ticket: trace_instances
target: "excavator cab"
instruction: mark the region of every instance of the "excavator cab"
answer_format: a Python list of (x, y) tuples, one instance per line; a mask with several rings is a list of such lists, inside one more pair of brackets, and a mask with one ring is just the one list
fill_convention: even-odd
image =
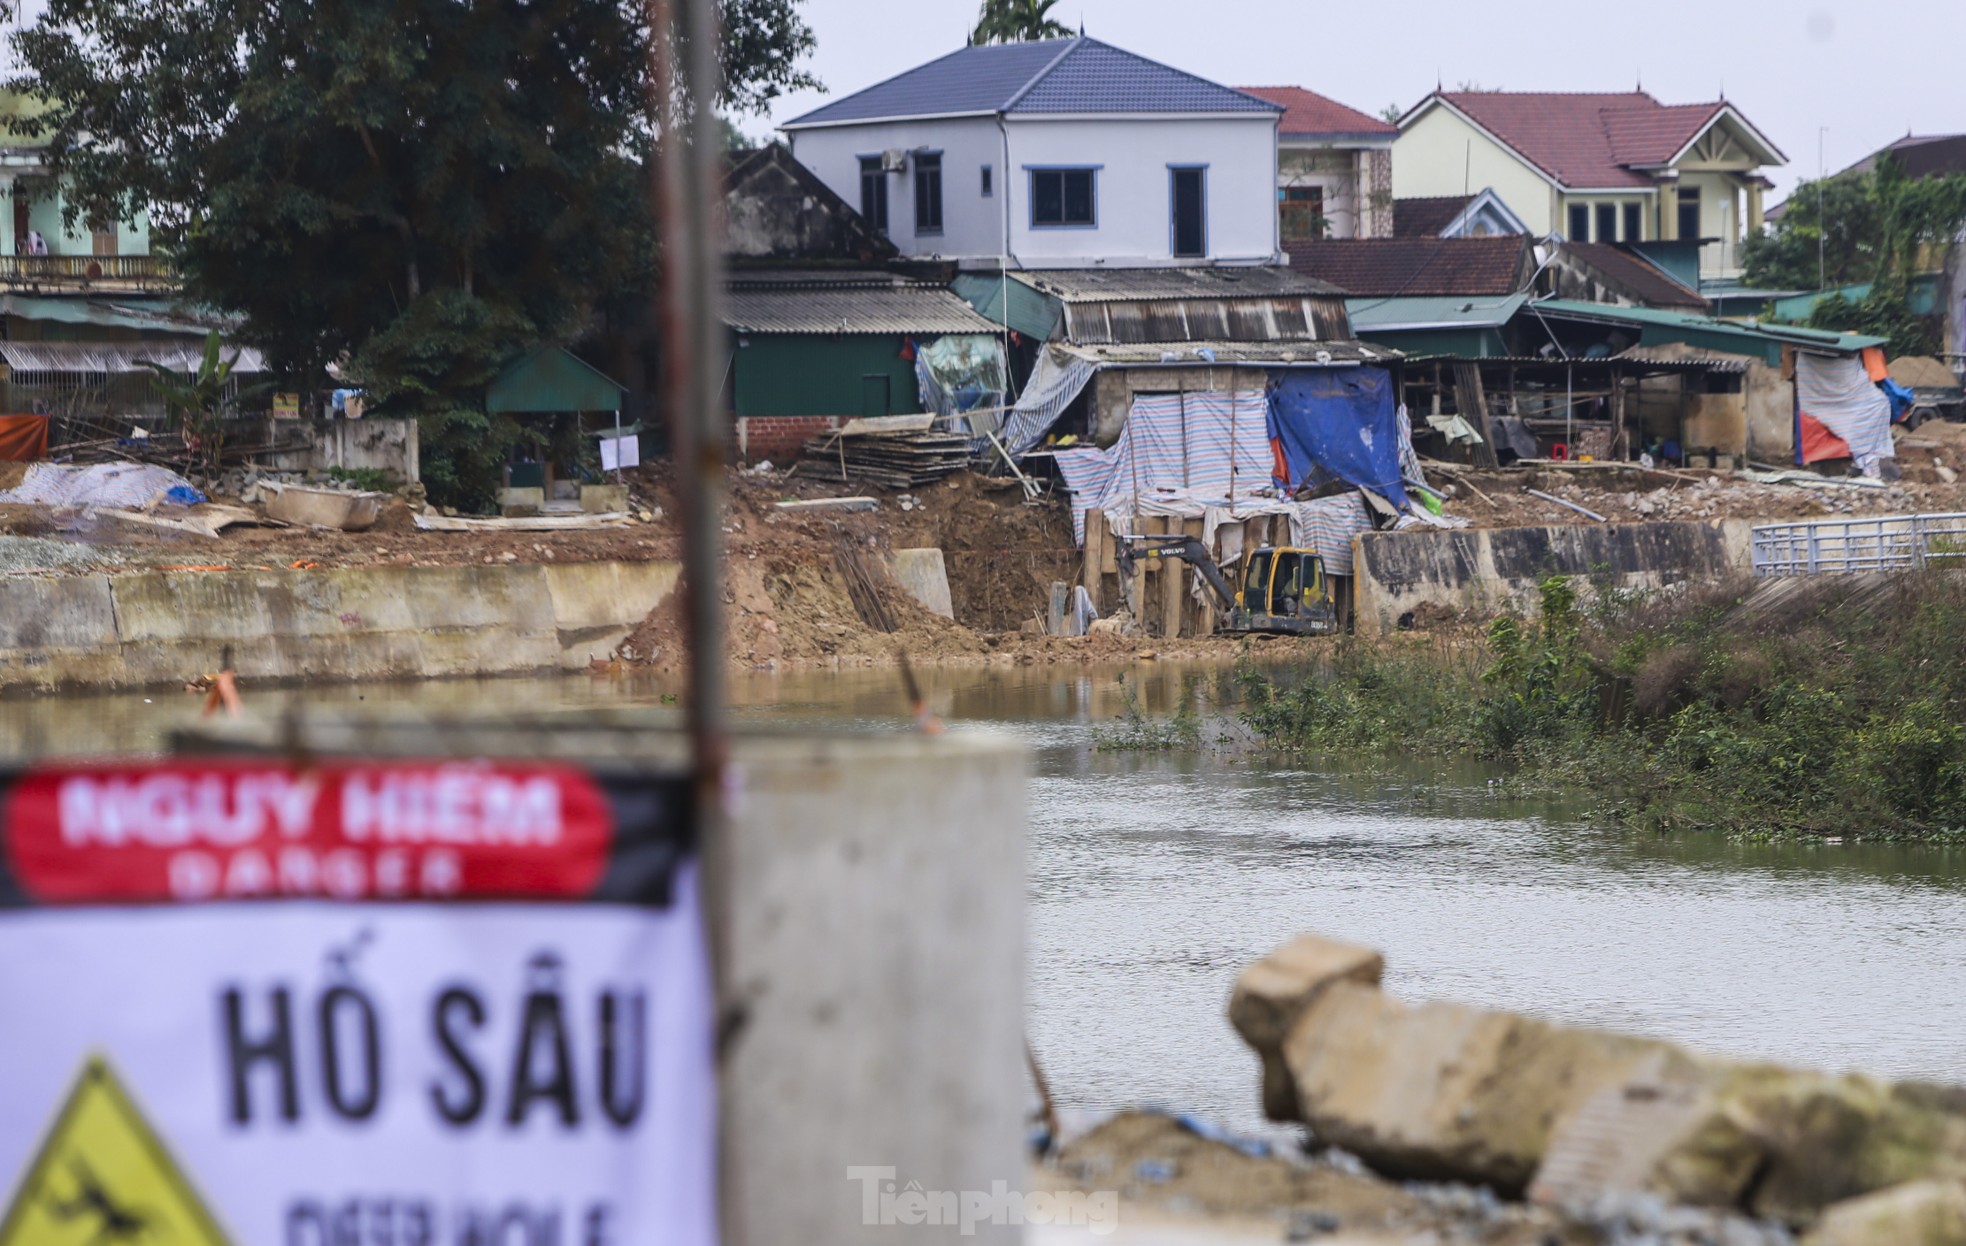
[(1229, 617), (1229, 630), (1319, 634), (1337, 631), (1336, 614), (1332, 607), (1320, 557), (1313, 549), (1263, 547), (1250, 555), (1241, 588)]
[(1126, 535), (1117, 540), (1118, 567), (1123, 577), (1132, 575), (1139, 560), (1173, 559), (1190, 563), (1208, 586), (1223, 610), (1222, 630), (1230, 633), (1327, 634), (1339, 631), (1338, 617), (1330, 598), (1321, 560), (1315, 550), (1290, 547), (1262, 547), (1249, 555), (1240, 590), (1235, 590), (1200, 540), (1190, 536), (1162, 535)]

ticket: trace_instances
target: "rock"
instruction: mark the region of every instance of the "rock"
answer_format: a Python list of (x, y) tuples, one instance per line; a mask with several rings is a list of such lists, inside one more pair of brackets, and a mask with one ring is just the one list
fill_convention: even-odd
[(1942, 482), (1949, 485), (1956, 483), (1958, 479), (1958, 474), (1953, 468), (1939, 464), (1933, 469)]
[(1897, 1088), (1863, 1075), (1833, 1075), (1745, 1065), (1720, 1089), (1725, 1112), (1746, 1132), (1761, 1140), (1770, 1153), (1748, 1209), (1765, 1218), (1806, 1225), (1831, 1204), (1907, 1182), (1935, 1177), (1966, 1178), (1966, 1116), (1916, 1087)]
[(1523, 1191), (1540, 1164), (1556, 1125), (1602, 1088), (1623, 1082), (1645, 1059), (1663, 1051), (1680, 1061), (1688, 1059), (1665, 1043), (1584, 1030), (1565, 1029), (1524, 1017), (1436, 1002), (1408, 1007), (1364, 985), (1341, 981), (1328, 987), (1294, 1023), (1282, 1053), (1297, 1094), (1300, 1117), (1320, 1139), (1351, 1151), (1382, 1172), (1400, 1176), (1486, 1183), (1508, 1193)]
[(1966, 1246), (1966, 1185), (1950, 1180), (1928, 1180), (1903, 1184), (1828, 1207), (1816, 1227), (1802, 1238), (1802, 1246), (1954, 1246)]
[(1296, 1089), (1282, 1055), (1283, 1044), (1295, 1020), (1331, 984), (1344, 981), (1375, 988), (1380, 984), (1384, 966), (1383, 957), (1374, 950), (1304, 934), (1247, 967), (1234, 984), (1228, 1007), (1228, 1020), (1261, 1058), (1263, 1078), (1262, 1098), (1266, 1116), (1277, 1121), (1298, 1121)]

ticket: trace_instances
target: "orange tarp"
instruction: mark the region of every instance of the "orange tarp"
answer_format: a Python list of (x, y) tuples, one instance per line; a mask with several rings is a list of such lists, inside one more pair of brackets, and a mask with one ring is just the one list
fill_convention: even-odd
[(1804, 412), (1800, 416), (1803, 464), (1851, 457), (1852, 453), (1847, 443), (1816, 418)]
[(37, 461), (47, 458), (49, 430), (52, 417), (26, 415), (22, 416), (0, 416), (0, 461)]

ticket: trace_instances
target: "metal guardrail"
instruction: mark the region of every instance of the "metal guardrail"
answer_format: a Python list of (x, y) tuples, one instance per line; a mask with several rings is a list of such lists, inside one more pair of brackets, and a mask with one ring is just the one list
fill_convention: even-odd
[(1754, 527), (1751, 531), (1751, 557), (1754, 576), (1763, 577), (1918, 569), (1935, 565), (1966, 564), (1966, 513), (1933, 514), (1816, 521)]

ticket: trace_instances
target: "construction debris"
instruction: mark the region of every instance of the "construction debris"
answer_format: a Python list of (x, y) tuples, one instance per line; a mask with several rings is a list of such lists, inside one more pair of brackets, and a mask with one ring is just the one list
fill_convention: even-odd
[(775, 504), (775, 510), (802, 513), (823, 511), (862, 512), (877, 510), (880, 506), (877, 499), (865, 496), (846, 496), (846, 497), (780, 501)]
[(635, 520), (625, 513), (551, 515), (522, 518), (469, 518), (426, 513), (413, 515), (414, 525), (418, 530), (452, 532), (555, 532), (632, 526)]
[(927, 431), (854, 433), (844, 430), (808, 440), (803, 447), (804, 458), (794, 467), (794, 474), (807, 478), (840, 482), (859, 480), (894, 489), (910, 489), (934, 483), (966, 468), (970, 452), (967, 437)]

